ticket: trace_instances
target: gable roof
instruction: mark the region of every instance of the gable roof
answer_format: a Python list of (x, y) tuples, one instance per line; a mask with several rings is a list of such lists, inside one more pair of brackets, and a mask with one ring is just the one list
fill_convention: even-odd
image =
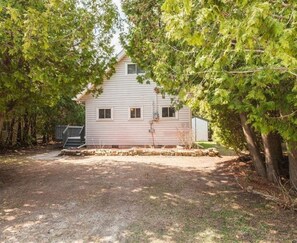
[[(86, 88), (73, 99), (74, 101), (79, 102), (80, 102), (85, 95), (87, 95), (88, 91), (93, 90), (91, 89), (95, 86), (93, 84), (89, 83)], [(117, 55), (117, 63), (119, 63), (126, 55), (126, 53), (124, 49), (122, 49)]]

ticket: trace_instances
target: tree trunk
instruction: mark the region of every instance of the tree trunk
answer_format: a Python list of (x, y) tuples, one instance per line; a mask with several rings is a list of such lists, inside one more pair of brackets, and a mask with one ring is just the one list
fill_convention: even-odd
[(28, 145), (30, 144), (29, 133), (29, 124), (28, 113), (26, 112), (23, 119), (24, 119), (24, 123), (23, 136), (23, 141), (24, 145)]
[(267, 177), (265, 164), (258, 145), (257, 142), (255, 132), (247, 122), (247, 117), (245, 113), (240, 113), (240, 118), (243, 131), (247, 142), (248, 148), (249, 151), (257, 173), (261, 176), (266, 178)]
[(297, 191), (297, 142), (287, 142), (288, 153), (289, 157), (289, 170), (290, 182), (294, 189)]
[(0, 131), (2, 131), (4, 122), (4, 114), (0, 112)]
[(22, 138), (22, 125), (21, 118), (18, 119), (17, 132), (17, 144), (20, 145), (21, 145), (23, 141)]
[(4, 122), (4, 114), (0, 112), (0, 146), (4, 143), (3, 134), (2, 133)]
[(43, 139), (42, 140), (44, 144), (47, 144), (49, 141), (49, 137), (47, 133), (46, 133), (44, 134), (43, 135)]
[(36, 126), (36, 115), (34, 115), (36, 114), (32, 115), (30, 121), (31, 119), (30, 127), (32, 142), (33, 145), (37, 145), (37, 141)]
[(268, 180), (273, 182), (277, 182), (279, 176), (279, 172), (280, 164), (281, 164), (283, 160), (283, 156), (281, 144), (281, 138), (279, 134), (274, 132), (271, 132), (266, 135), (262, 134), (262, 138), (264, 147), (265, 158), (267, 173), (267, 178)]
[(10, 146), (14, 145), (13, 144), (14, 131), (15, 123), (15, 118), (12, 118), (9, 128), (7, 139), (7, 144)]

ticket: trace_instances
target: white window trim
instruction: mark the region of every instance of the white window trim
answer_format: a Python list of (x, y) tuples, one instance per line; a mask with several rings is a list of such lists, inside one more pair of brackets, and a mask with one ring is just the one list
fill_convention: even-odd
[[(136, 121), (143, 120), (143, 106), (131, 106), (129, 107), (128, 108), (128, 120), (131, 121)], [(139, 118), (131, 118), (130, 115), (130, 109), (132, 108), (140, 108), (141, 110), (141, 117)]]
[(162, 108), (167, 108), (172, 106), (161, 106), (159, 110), (159, 114), (160, 114), (159, 116), (161, 120), (178, 120), (179, 118), (179, 111), (175, 109), (175, 117), (162, 117)]
[[(113, 121), (113, 107), (99, 107), (97, 108), (96, 109), (96, 121), (102, 122), (109, 121)], [(99, 109), (111, 109), (111, 118), (99, 118)]]
[[(128, 62), (126, 63), (125, 64), (125, 74), (128, 75), (135, 75), (136, 77), (137, 73), (137, 64), (136, 63)], [(128, 74), (128, 65), (131, 64), (135, 64), (136, 66), (136, 73), (134, 74)]]
[[(130, 62), (126, 62), (125, 65), (125, 75), (130, 75), (128, 76), (132, 75), (137, 76), (143, 75), (146, 73), (137, 73), (137, 69), (138, 65), (137, 63)], [(135, 64), (136, 66), (136, 73), (134, 74), (128, 74), (128, 65), (131, 64)]]

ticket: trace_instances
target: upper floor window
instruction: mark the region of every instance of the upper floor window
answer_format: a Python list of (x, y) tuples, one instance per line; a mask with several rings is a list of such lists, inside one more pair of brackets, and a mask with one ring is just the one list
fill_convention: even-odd
[(98, 111), (98, 116), (97, 116), (99, 120), (108, 119), (108, 120), (112, 120), (112, 109), (110, 108), (99, 108)]
[(174, 107), (162, 107), (162, 117), (165, 118), (170, 118), (174, 117), (175, 119), (176, 115), (176, 112)]
[(130, 117), (131, 119), (138, 118), (142, 118), (141, 109), (142, 108), (130, 108)]
[(144, 69), (143, 71), (137, 64), (133, 63), (129, 63), (128, 65), (127, 63), (127, 74), (140, 74), (144, 73)]

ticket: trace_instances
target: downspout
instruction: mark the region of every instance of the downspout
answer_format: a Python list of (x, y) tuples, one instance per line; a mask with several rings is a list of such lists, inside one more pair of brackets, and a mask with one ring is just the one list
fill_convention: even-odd
[(158, 109), (158, 91), (155, 91), (156, 94), (155, 95), (156, 106), (156, 110), (154, 112), (154, 120), (156, 115), (157, 118), (159, 118)]
[(154, 120), (150, 120), (149, 123), (150, 123), (150, 127), (149, 132), (151, 133), (152, 137), (153, 148), (154, 146), (155, 148), (155, 140), (154, 135), (155, 131), (153, 127)]
[[(151, 115), (153, 115), (152, 120), (149, 121), (150, 127), (149, 132), (151, 133), (152, 137), (153, 148), (154, 146), (155, 148), (155, 130), (153, 126), (154, 122), (157, 122), (159, 120), (158, 105), (158, 94), (156, 91), (155, 101), (154, 103), (154, 100), (152, 103), (153, 110), (153, 114)], [(156, 108), (155, 107), (155, 103), (156, 102)]]

